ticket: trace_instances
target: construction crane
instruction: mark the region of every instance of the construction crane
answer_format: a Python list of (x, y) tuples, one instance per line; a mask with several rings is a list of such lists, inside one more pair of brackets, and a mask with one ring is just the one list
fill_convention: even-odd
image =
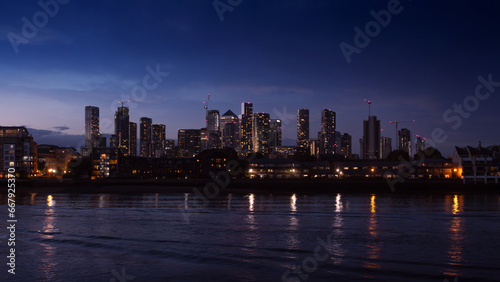
[(204, 107), (204, 108), (206, 111), (206, 118), (208, 115), (208, 104), (210, 99), (211, 93), (208, 93), (208, 97), (206, 101), (204, 103), (203, 101)]
[(369, 106), (369, 116), (367, 117), (370, 117), (371, 113), (371, 101), (370, 101), (366, 99), (364, 99), (364, 102), (367, 102)]
[(410, 121), (390, 121), (390, 124), (395, 124), (396, 128), (395, 148), (397, 147), (398, 143), (397, 144), (398, 140), (398, 124), (401, 123), (412, 123), (416, 121), (414, 120)]

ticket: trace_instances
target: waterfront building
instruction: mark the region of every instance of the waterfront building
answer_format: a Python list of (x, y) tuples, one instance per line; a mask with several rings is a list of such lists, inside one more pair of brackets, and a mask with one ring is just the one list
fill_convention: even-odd
[(140, 120), (140, 156), (148, 158), (152, 157), (152, 119), (150, 118), (145, 117), (141, 117)]
[(297, 146), (298, 148), (307, 149), (309, 148), (309, 110), (307, 109), (299, 109), (297, 113)]
[(9, 169), (14, 170), (16, 175), (29, 177), (37, 175), (37, 145), (33, 140), (33, 138), (25, 127), (0, 127), (0, 177), (5, 178), (9, 172)]

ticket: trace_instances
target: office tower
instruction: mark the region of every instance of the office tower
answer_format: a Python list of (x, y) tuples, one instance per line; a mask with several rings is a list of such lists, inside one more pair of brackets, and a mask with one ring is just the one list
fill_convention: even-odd
[(342, 136), (341, 132), (336, 130), (334, 133), (334, 154), (341, 154), (341, 146)]
[(208, 143), (207, 145), (208, 149), (219, 149), (220, 147), (220, 114), (218, 110), (208, 110), (207, 112), (206, 121), (208, 137)]
[(117, 135), (113, 134), (110, 137), (110, 147), (113, 148), (118, 148), (119, 144), (119, 140)]
[(392, 151), (392, 146), (391, 142), (392, 142), (391, 138), (387, 137), (381, 137), (380, 140), (380, 159), (387, 159), (387, 158)]
[(137, 123), (131, 122), (129, 122), (129, 130), (130, 146), (130, 150), (129, 155), (132, 156), (137, 156)]
[(0, 127), (0, 177), (7, 178), (7, 174), (13, 172), (8, 170), (11, 168), (15, 170), (15, 173), (25, 173), (29, 176), (35, 176), (37, 172), (37, 143), (33, 142), (33, 138), (25, 127)]
[(122, 106), (118, 108), (115, 114), (115, 134), (118, 139), (118, 148), (120, 148), (124, 156), (128, 156), (130, 151), (129, 128), (129, 108)]
[(320, 154), (325, 156), (332, 155), (335, 153), (336, 144), (335, 143), (336, 118), (336, 113), (328, 109), (324, 109), (321, 113), (321, 125), (320, 148)]
[(403, 128), (398, 132), (399, 142), (399, 150), (406, 152), (410, 157), (411, 155), (411, 134), (409, 129)]
[(340, 146), (340, 152), (343, 156), (347, 158), (351, 158), (352, 154), (352, 137), (348, 133), (344, 133), (341, 137)]
[(282, 146), (282, 131), (281, 120), (277, 119), (272, 119), (270, 120), (269, 139), (269, 145), (271, 150), (274, 150), (274, 148)]
[(253, 116), (253, 107), (252, 103), (242, 103), (241, 114), (240, 137), (240, 148), (241, 146), (240, 154), (245, 156), (253, 151), (253, 139), (252, 134), (253, 128), (252, 124)]
[(200, 129), (200, 139), (201, 137), (200, 144), (200, 150), (203, 151), (208, 149), (208, 131), (206, 127)]
[(178, 144), (180, 155), (183, 157), (195, 157), (201, 150), (201, 130), (191, 129), (178, 129)]
[(221, 116), (221, 124), (222, 148), (231, 148), (239, 152), (239, 120), (237, 116), (230, 110), (229, 110)]
[(360, 141), (361, 149), (361, 157), (364, 159), (379, 159), (380, 155), (380, 120), (377, 120), (377, 116), (369, 116), (369, 119), (363, 121), (363, 137)]
[(320, 145), (319, 147), (320, 141), (317, 139), (310, 139), (310, 152), (311, 156), (319, 156), (319, 151)]
[(89, 148), (93, 148), (98, 147), (97, 140), (97, 139), (99, 135), (99, 109), (98, 107), (90, 106), (86, 106), (85, 109), (85, 147)]
[(297, 113), (297, 146), (298, 148), (307, 149), (309, 148), (309, 110), (307, 109), (299, 109)]
[(152, 127), (152, 156), (157, 158), (162, 156), (164, 152), (164, 142), (166, 138), (166, 126), (163, 124), (154, 124)]
[(142, 117), (140, 119), (140, 156), (143, 157), (148, 157), (146, 158), (152, 157), (152, 118)]
[(253, 113), (253, 119), (252, 123), (253, 127), (252, 133), (253, 139), (252, 144), (253, 142), (253, 151), (256, 153), (261, 153), (265, 156), (268, 156), (270, 151), (269, 144), (270, 115), (267, 113)]
[(423, 138), (418, 135), (416, 135), (416, 151), (415, 153), (426, 150), (425, 149), (425, 144), (426, 138)]
[(176, 153), (176, 151), (175, 140), (170, 139), (166, 139), (163, 143), (165, 144), (163, 145), (164, 151), (164, 156), (168, 157), (169, 158), (173, 158), (177, 156)]

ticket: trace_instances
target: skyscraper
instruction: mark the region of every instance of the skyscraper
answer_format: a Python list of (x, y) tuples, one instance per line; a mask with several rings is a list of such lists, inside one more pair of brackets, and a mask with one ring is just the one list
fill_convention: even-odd
[(218, 110), (208, 110), (207, 113), (206, 121), (208, 137), (208, 149), (219, 149), (220, 147), (220, 114)]
[(369, 119), (363, 121), (363, 137), (360, 141), (361, 149), (361, 154), (362, 158), (367, 159), (379, 159), (380, 155), (380, 120), (377, 120), (377, 116), (369, 116)]
[(140, 156), (143, 157), (152, 157), (152, 118), (142, 117), (140, 119)]
[(277, 119), (272, 119), (270, 120), (269, 141), (269, 145), (272, 151), (275, 147), (279, 147), (282, 146), (282, 125), (281, 120)]
[(348, 133), (344, 133), (341, 137), (340, 148), (340, 152), (343, 156), (347, 158), (351, 158), (352, 154), (352, 137)]
[(253, 116), (253, 122), (252, 120), (253, 130), (252, 134), (253, 138), (253, 151), (256, 153), (261, 153), (265, 156), (268, 156), (270, 151), (269, 144), (269, 137), (270, 119), (270, 115), (267, 113), (254, 113)]
[(399, 150), (406, 152), (410, 157), (411, 155), (411, 135), (410, 130), (406, 129), (408, 128), (403, 128), (398, 132), (399, 142)]
[(85, 109), (85, 147), (89, 148), (93, 148), (98, 146), (97, 141), (97, 139), (99, 135), (99, 108), (94, 106), (86, 106)]
[(334, 154), (336, 145), (335, 142), (336, 118), (336, 114), (333, 110), (325, 109), (321, 113), (321, 125), (320, 148), (320, 154), (325, 156)]
[(123, 107), (123, 103), (122, 106), (118, 108), (115, 114), (115, 134), (118, 139), (118, 148), (120, 148), (125, 156), (128, 156), (130, 151), (129, 128), (129, 108), (124, 106)]
[(392, 142), (391, 138), (387, 137), (381, 137), (380, 140), (380, 159), (387, 159), (387, 158), (392, 151), (392, 146), (391, 142)]
[(242, 113), (241, 117), (240, 138), (240, 148), (241, 146), (240, 154), (245, 156), (253, 151), (253, 139), (252, 134), (253, 128), (252, 124), (253, 118), (253, 107), (252, 103), (242, 103), (241, 113)]
[(297, 113), (297, 147), (299, 148), (306, 149), (306, 151), (309, 147), (309, 110), (307, 109), (299, 109)]
[(239, 152), (239, 120), (237, 116), (229, 109), (221, 118), (221, 122), (222, 148), (232, 148)]
[(129, 130), (130, 146), (130, 150), (129, 155), (132, 156), (137, 156), (137, 123), (131, 122), (129, 122)]
[(164, 148), (166, 136), (166, 126), (163, 124), (156, 124), (152, 125), (152, 156), (157, 158), (162, 156), (164, 152)]
[(416, 145), (416, 151), (415, 153), (426, 150), (425, 149), (425, 143), (426, 139), (421, 137), (418, 135), (416, 135), (416, 142), (415, 147)]
[(183, 157), (187, 157), (191, 158), (198, 154), (201, 150), (201, 130), (191, 129), (178, 129), (178, 144), (180, 155)]

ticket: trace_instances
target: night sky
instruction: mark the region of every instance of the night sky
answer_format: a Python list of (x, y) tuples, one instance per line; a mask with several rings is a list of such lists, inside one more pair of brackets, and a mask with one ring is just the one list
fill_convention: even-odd
[[(112, 120), (118, 100), (131, 100), (131, 121), (138, 122), (140, 117), (151, 117), (154, 123), (167, 124), (167, 138), (177, 139), (177, 128), (204, 128), (204, 111), (202, 102), (212, 93), (209, 109), (219, 109), (222, 114), (229, 109), (239, 115), (241, 102), (253, 102), (255, 112), (269, 112), (272, 118), (282, 118), (285, 145), (294, 145), (296, 136), (296, 115), (299, 108), (310, 108), (310, 137), (315, 139), (320, 128), (320, 112), (325, 107), (337, 112), (337, 130), (353, 135), (353, 153), (359, 153), (359, 139), (362, 135), (362, 120), (368, 117), (368, 105), (362, 101), (366, 98), (372, 101), (371, 113), (381, 119), (382, 135), (394, 138), (396, 129), (388, 121), (415, 119), (415, 123), (399, 125), (431, 140), (433, 130), (440, 127), (448, 139), (436, 146), (446, 155), (452, 154), (454, 146), (500, 144), (499, 118), (500, 86), (487, 98), (488, 88), (479, 89), (483, 99), (468, 97), (475, 94), (479, 76), (500, 82), (500, 1), (415, 1), (402, 0), (398, 6), (390, 1), (267, 1), (228, 1), (236, 5), (222, 14), (222, 22), (212, 1), (72, 1), (59, 7), (57, 12), (29, 38), (23, 37), (23, 17), (33, 24), (33, 16), (44, 10), (34, 1), (3, 1), (0, 7), (0, 92), (1, 98), (0, 125), (26, 125), (34, 136), (36, 142), (78, 147), (82, 146), (84, 127), (84, 107), (90, 104), (101, 108), (101, 132), (108, 134), (113, 131)], [(370, 11), (388, 10), (388, 4), (398, 8), (398, 13), (391, 15), (391, 21), (369, 40), (367, 45), (351, 55), (349, 64), (340, 47), (341, 41), (354, 46), (355, 26), (365, 31), (365, 26), (374, 19)], [(160, 77), (161, 83), (151, 80), (146, 94), (132, 91), (137, 86), (143, 86), (148, 66), (168, 74)], [(450, 113), (448, 123), (442, 116), (455, 105), (464, 104), (464, 100), (470, 102), (459, 125), (457, 113)], [(13, 34), (24, 39), (23, 43), (13, 43)]]

